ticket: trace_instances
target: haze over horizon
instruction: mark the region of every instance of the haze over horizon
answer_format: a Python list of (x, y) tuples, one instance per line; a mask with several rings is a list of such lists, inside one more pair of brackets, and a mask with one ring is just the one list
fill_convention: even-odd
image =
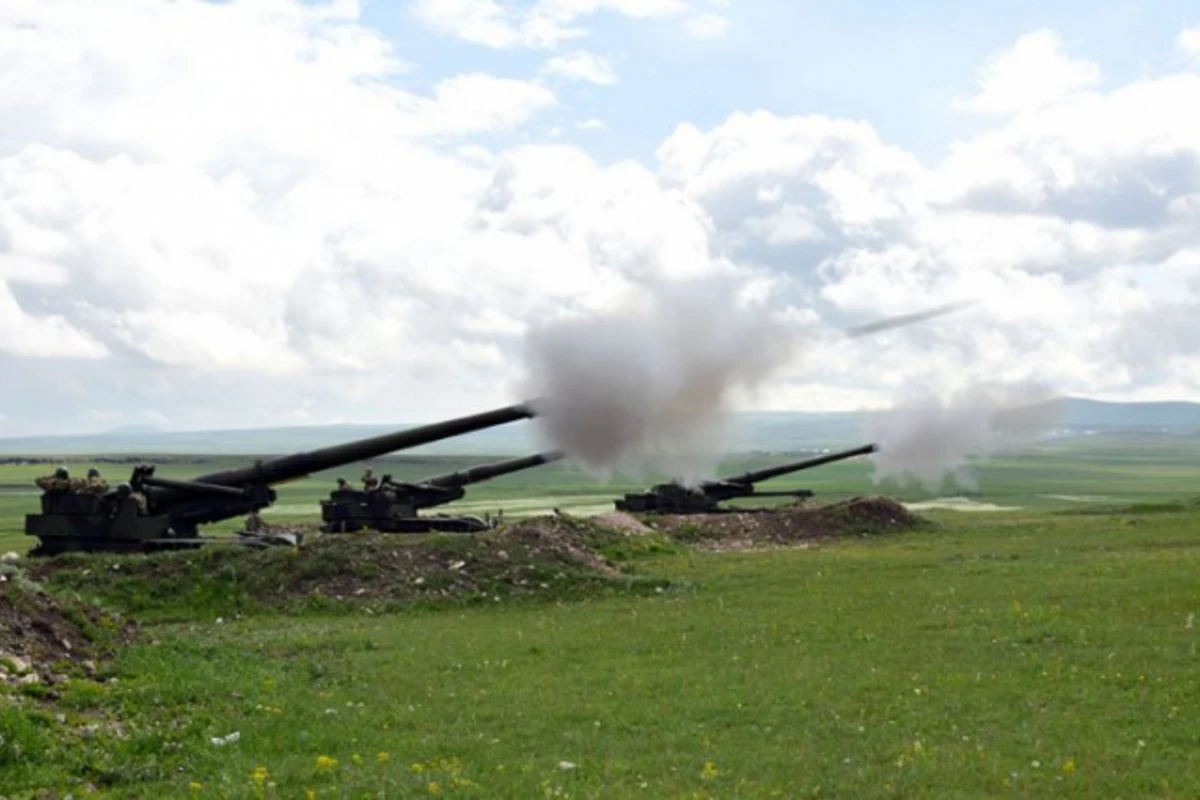
[[(518, 401), (526, 329), (565, 313), (603, 310), (646, 281), (732, 272), (810, 333), (804, 353), (741, 405), (774, 410), (886, 409), (916, 386), (941, 397), (981, 381), (1035, 382), (1063, 395), (1101, 399), (1200, 401), (1200, 339), (1192, 335), (1200, 305), (1200, 14), (1173, 3), (987, 2), (965, 5), (848, 0), (832, 8), (780, 0), (477, 0), (384, 2), (12, 0), (0, 9), (0, 245), (0, 437), (98, 432), (141, 423), (178, 431), (339, 423), (425, 422)], [(838, 329), (969, 297), (978, 305), (913, 327), (849, 340)]]

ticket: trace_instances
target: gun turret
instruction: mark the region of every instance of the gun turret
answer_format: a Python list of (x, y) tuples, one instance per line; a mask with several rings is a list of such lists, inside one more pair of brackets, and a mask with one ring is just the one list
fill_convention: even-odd
[(187, 481), (154, 477), (153, 465), (141, 465), (134, 469), (128, 492), (112, 493), (104, 497), (48, 491), (42, 498), (43, 513), (26, 515), (25, 534), (38, 537), (39, 545), (30, 554), (45, 555), (72, 550), (111, 550), (140, 551), (197, 542), (198, 525), (237, 518), (271, 505), (277, 497), (273, 486), (328, 469), (535, 416), (531, 403), (524, 403), (305, 452), (257, 461), (249, 466), (209, 473)]
[(702, 482), (691, 488), (675, 482), (655, 485), (649, 491), (629, 494), (615, 501), (616, 510), (649, 513), (712, 513), (726, 510), (717, 505), (723, 500), (750, 497), (792, 497), (801, 498), (814, 496), (811, 490), (803, 489), (772, 491), (758, 491), (754, 484), (776, 477), (873, 452), (877, 449), (875, 444), (864, 446), (749, 472), (730, 478)]
[(487, 524), (475, 517), (419, 517), (418, 512), (422, 509), (443, 505), (463, 498), (468, 485), (560, 460), (566, 456), (562, 451), (550, 451), (535, 455), (490, 463), (459, 471), (438, 475), (412, 482), (385, 481), (376, 489), (363, 492), (334, 491), (328, 500), (322, 501), (322, 515), (325, 532), (345, 532), (369, 528), (382, 532), (471, 531), (484, 529)]

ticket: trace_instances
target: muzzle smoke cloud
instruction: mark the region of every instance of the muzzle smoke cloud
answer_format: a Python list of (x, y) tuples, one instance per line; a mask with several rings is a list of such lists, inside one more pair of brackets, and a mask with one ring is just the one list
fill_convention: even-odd
[(538, 414), (535, 422), (547, 441), (589, 470), (605, 474), (620, 469), (657, 469), (685, 483), (711, 477), (722, 450), (724, 413), (737, 392), (751, 393), (766, 379), (800, 354), (800, 331), (760, 304), (738, 301), (743, 288), (736, 280), (722, 276), (652, 283), (628, 304), (608, 314), (560, 320), (533, 329), (527, 341), (528, 393)]
[(1031, 383), (1007, 386), (988, 384), (971, 387), (942, 402), (929, 395), (912, 394), (892, 409), (872, 419), (866, 426), (868, 435), (880, 448), (873, 456), (876, 482), (889, 478), (915, 480), (930, 490), (937, 490), (948, 474), (960, 485), (976, 489), (976, 481), (966, 466), (969, 457), (988, 457), (1009, 447), (1031, 441), (1061, 421), (1062, 403), (1048, 387)]

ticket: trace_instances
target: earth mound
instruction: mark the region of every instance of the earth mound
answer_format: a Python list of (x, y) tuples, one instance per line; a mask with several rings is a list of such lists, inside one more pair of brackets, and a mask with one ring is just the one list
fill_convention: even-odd
[(133, 625), (84, 603), (52, 596), (40, 587), (26, 580), (23, 573), (6, 564), (0, 584), (0, 680), (9, 683), (40, 683), (50, 685), (63, 682), (63, 673), (80, 671), (90, 676), (95, 676), (97, 660), (110, 656), (116, 645), (133, 638), (137, 630)]
[(592, 522), (622, 531), (631, 535), (641, 535), (653, 533), (653, 529), (642, 522), (629, 512), (614, 511), (599, 515), (591, 518)]
[(476, 600), (533, 595), (564, 596), (584, 590), (639, 587), (652, 581), (631, 578), (597, 550), (595, 543), (615, 534), (605, 529), (574, 518), (550, 516), (518, 521), (493, 531), (476, 534), (391, 534), (369, 533), (329, 534), (306, 540), (302, 547), (273, 547), (257, 550), (213, 544), (197, 550), (128, 556), (92, 556), (62, 555), (35, 566), (35, 574), (56, 584), (91, 592), (110, 605), (132, 613), (160, 611), (193, 616), (201, 609), (223, 613), (257, 608), (286, 609), (312, 602), (357, 600), (389, 603), (447, 599)]
[(727, 546), (731, 544), (785, 544), (849, 536), (873, 535), (919, 528), (927, 523), (892, 499), (879, 496), (864, 496), (824, 506), (785, 506), (774, 509), (693, 515), (665, 515), (646, 519), (647, 523), (677, 539), (693, 540), (699, 546)]

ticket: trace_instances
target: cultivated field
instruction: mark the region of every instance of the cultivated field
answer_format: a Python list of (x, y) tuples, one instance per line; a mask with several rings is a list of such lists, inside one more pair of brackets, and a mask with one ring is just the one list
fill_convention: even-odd
[[(1195, 797), (1200, 791), (1197, 657), (1198, 567), (1200, 448), (1189, 442), (1097, 442), (1003, 458), (980, 470), (975, 493), (873, 487), (866, 462), (837, 464), (769, 484), (813, 487), (822, 503), (877, 491), (913, 503), (929, 524), (891, 530), (849, 526), (841, 535), (762, 548), (732, 549), (696, 530), (631, 534), (581, 527), (473, 543), (448, 537), (352, 537), (294, 553), (284, 548), (252, 554), (224, 550), (157, 557), (70, 559), (57, 570), (28, 568), (28, 575), (60, 598), (90, 601), (142, 624), (139, 637), (125, 645), (112, 619), (81, 623), (99, 642), (113, 641), (115, 655), (57, 685), (11, 685), (0, 707), (0, 796), (36, 796), (39, 789), (114, 797), (516, 797)], [(469, 508), (518, 514), (611, 509), (611, 497), (642, 482), (606, 486), (558, 464), (473, 486)], [(284, 486), (269, 521), (312, 520), (334, 474)], [(38, 504), (23, 486), (0, 498), (1, 549), (26, 551), (20, 516)], [(411, 478), (485, 459), (430, 459), (388, 471)], [(45, 467), (3, 466), (0, 484), (26, 484)], [(213, 462), (162, 466), (159, 474), (186, 477), (223, 466)], [(776, 461), (767, 457), (725, 464), (727, 474)], [(128, 467), (101, 465), (111, 482)], [(618, 569), (592, 570), (592, 557)], [(515, 581), (512, 563), (531, 565)]]

